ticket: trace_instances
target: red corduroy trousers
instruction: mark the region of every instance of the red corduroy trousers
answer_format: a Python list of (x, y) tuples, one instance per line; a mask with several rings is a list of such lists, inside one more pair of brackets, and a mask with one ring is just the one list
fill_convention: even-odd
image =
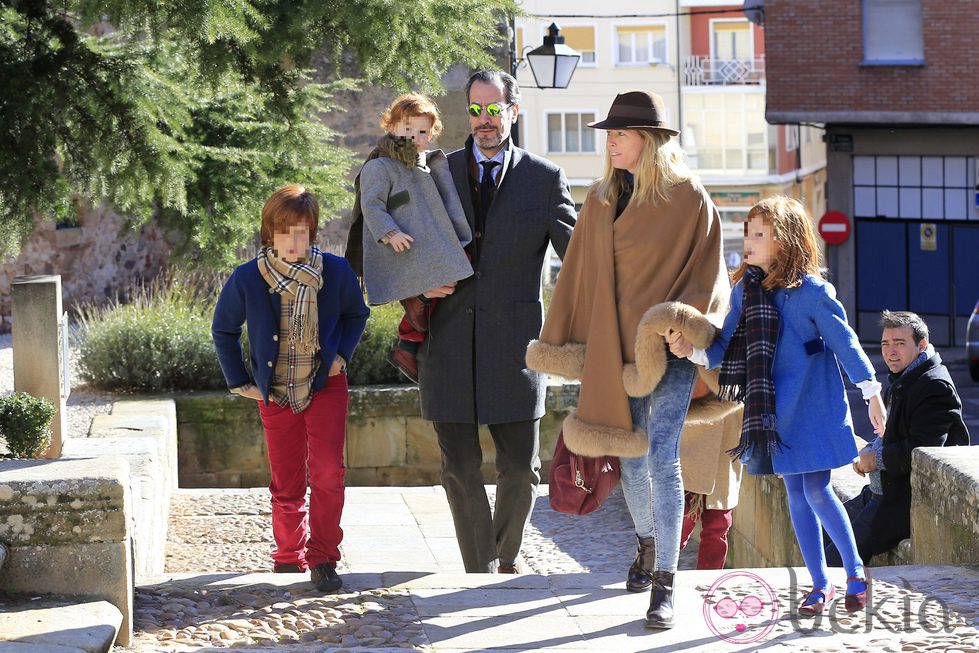
[[(290, 408), (258, 402), (266, 439), (271, 475), (272, 524), (275, 547), (272, 556), (275, 563), (297, 565), (304, 570), (324, 562), (336, 563), (340, 558), (339, 546), (343, 535), (340, 522), (344, 501), (344, 462), (343, 453), (348, 405), (347, 375), (340, 374), (328, 378), (325, 387), (314, 393), (311, 404), (299, 414), (294, 414)], [(306, 504), (307, 476), (311, 490), (308, 511)]]

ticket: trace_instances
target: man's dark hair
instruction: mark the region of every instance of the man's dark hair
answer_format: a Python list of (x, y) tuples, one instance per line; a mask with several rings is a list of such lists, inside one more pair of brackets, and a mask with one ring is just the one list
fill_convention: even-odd
[(929, 333), (927, 325), (921, 317), (914, 312), (906, 311), (893, 311), (884, 310), (881, 314), (881, 327), (885, 329), (911, 328), (916, 345), (922, 341), (929, 339)]
[(521, 99), (521, 94), (520, 89), (515, 78), (509, 74), (499, 70), (480, 70), (473, 74), (468, 81), (465, 89), (466, 93), (467, 103), (469, 100), (470, 90), (473, 84), (477, 81), (502, 86), (504, 93), (504, 99), (508, 104), (519, 103)]

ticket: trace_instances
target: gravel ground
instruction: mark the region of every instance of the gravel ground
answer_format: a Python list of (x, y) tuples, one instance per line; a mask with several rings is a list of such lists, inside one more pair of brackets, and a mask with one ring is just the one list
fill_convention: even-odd
[[(108, 414), (117, 395), (94, 390), (84, 386), (79, 378), (74, 348), (69, 356), (71, 390), (67, 403), (68, 437), (86, 437), (93, 417), (98, 414)], [(0, 394), (11, 394), (14, 390), (12, 334), (0, 334)]]

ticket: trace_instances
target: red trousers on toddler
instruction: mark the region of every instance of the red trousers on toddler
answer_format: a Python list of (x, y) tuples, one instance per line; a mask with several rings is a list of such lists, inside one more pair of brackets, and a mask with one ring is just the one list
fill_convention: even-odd
[(684, 516), (682, 525), (680, 550), (686, 546), (698, 519), (701, 523), (700, 543), (698, 552), (697, 569), (723, 569), (728, 549), (727, 534), (733, 522), (732, 510), (715, 510), (702, 508), (695, 514), (691, 514), (691, 502), (695, 494), (687, 492), (685, 496)]
[[(348, 405), (348, 389), (346, 373), (328, 377), (325, 387), (313, 394), (312, 401), (301, 413), (294, 414), (290, 408), (258, 402), (266, 439), (271, 475), (272, 528), (275, 545), (272, 557), (276, 564), (294, 564), (305, 570), (324, 562), (336, 563), (340, 558), (339, 546), (343, 535), (340, 522), (344, 501), (344, 479), (345, 473), (343, 453)], [(307, 477), (311, 491), (308, 510), (306, 504)]]

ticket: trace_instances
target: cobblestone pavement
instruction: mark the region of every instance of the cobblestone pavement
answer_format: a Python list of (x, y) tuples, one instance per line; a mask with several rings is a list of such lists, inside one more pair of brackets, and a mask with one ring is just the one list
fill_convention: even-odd
[[(269, 498), (264, 490), (178, 492), (173, 499), (167, 557), (168, 581), (138, 587), (135, 602), (135, 636), (131, 647), (115, 647), (113, 653), (240, 651), (338, 653), (345, 651), (393, 652), (399, 650), (440, 651), (507, 650), (645, 651), (652, 650), (714, 651), (722, 644), (706, 627), (699, 606), (715, 604), (726, 594), (740, 602), (738, 583), (762, 580), (771, 591), (771, 619), (763, 641), (739, 650), (908, 652), (945, 651), (979, 653), (978, 567), (894, 567), (877, 569), (871, 613), (847, 614), (840, 608), (817, 620), (800, 620), (791, 608), (799, 603), (805, 571), (791, 569), (704, 571), (682, 571), (678, 580), (678, 604), (699, 609), (680, 627), (651, 636), (640, 624), (645, 597), (621, 592), (622, 577), (631, 560), (634, 534), (622, 496), (616, 492), (599, 512), (582, 518), (554, 513), (540, 496), (522, 553), (530, 575), (513, 577), (461, 575), (456, 550), (448, 551), (449, 567), (400, 566), (417, 571), (377, 571), (398, 562), (390, 558), (365, 571), (341, 561), (345, 587), (339, 594), (324, 595), (313, 590), (305, 575), (270, 574)], [(423, 513), (438, 514), (440, 502), (426, 502), (406, 497), (421, 525)], [(347, 513), (359, 513), (363, 524), (373, 519), (362, 505), (348, 499)], [(356, 528), (348, 525), (348, 545), (369, 549)], [(695, 548), (682, 553), (680, 569), (692, 570), (695, 563)], [(548, 598), (554, 604), (540, 611), (525, 606)], [(520, 644), (506, 643), (516, 630), (524, 634)], [(439, 488), (423, 490), (444, 502)], [(377, 526), (377, 535), (391, 529)], [(570, 627), (572, 634), (554, 634)], [(445, 535), (444, 527), (429, 532)]]
[[(139, 587), (135, 599), (135, 643), (129, 647), (115, 647), (114, 652), (189, 651), (247, 647), (265, 650), (291, 646), (307, 651), (379, 647), (430, 650), (407, 590), (366, 589), (325, 596), (313, 590), (301, 575), (302, 580), (285, 587), (253, 586), (203, 590), (198, 582), (188, 581)], [(249, 492), (179, 492), (172, 497), (165, 572), (178, 576), (231, 573), (271, 572), (271, 511), (267, 492), (257, 490)], [(553, 512), (546, 501), (546, 486), (541, 489), (522, 552), (528, 572), (544, 575), (589, 572), (623, 574), (633, 559), (634, 530), (619, 489), (600, 510), (583, 518)], [(681, 555), (680, 568), (693, 569), (696, 563), (696, 540)], [(346, 577), (355, 571), (343, 557), (337, 571)], [(608, 547), (615, 541), (614, 552), (595, 544), (596, 533)], [(492, 487), (486, 488), (491, 500), (495, 497)]]

